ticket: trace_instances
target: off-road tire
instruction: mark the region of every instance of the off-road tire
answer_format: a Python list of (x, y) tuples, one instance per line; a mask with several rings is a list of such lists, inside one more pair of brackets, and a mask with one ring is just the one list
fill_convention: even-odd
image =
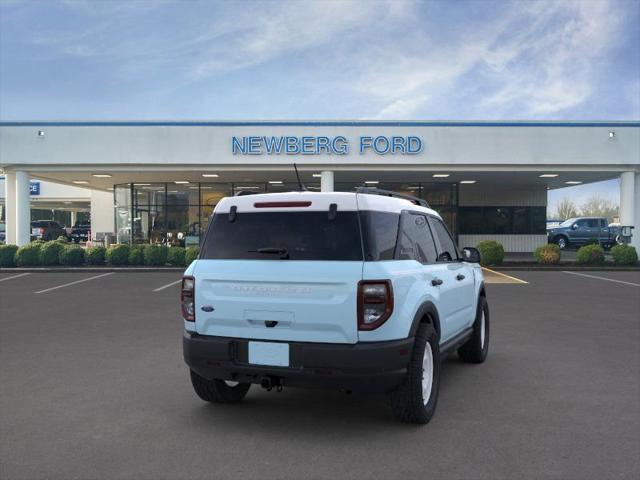
[[(427, 424), (434, 415), (437, 403), (441, 368), (439, 349), (439, 342), (437, 333), (432, 325), (428, 323), (422, 323), (417, 332), (406, 376), (402, 384), (389, 394), (392, 413), (395, 419), (403, 422), (419, 424)], [(423, 375), (423, 359), (428, 342), (432, 353), (433, 371), (431, 391), (428, 399), (423, 399), (422, 379)]]
[[(484, 296), (479, 296), (476, 318), (473, 327), (473, 333), (469, 340), (458, 349), (458, 354), (460, 359), (465, 362), (472, 363), (481, 363), (485, 361), (488, 353), (490, 332), (489, 311), (488, 304)], [(482, 334), (482, 322), (484, 314), (484, 337)]]
[(246, 383), (239, 383), (233, 387), (226, 384), (224, 380), (207, 380), (190, 369), (190, 374), (191, 382), (196, 393), (202, 400), (214, 403), (238, 403), (243, 400), (249, 389), (252, 384)]

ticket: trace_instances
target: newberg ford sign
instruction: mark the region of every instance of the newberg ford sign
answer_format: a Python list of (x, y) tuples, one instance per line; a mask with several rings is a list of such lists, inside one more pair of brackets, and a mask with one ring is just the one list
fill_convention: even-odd
[[(232, 154), (237, 155), (278, 155), (282, 154), (295, 155), (319, 155), (326, 154), (345, 155), (349, 153), (350, 143), (345, 136), (336, 136), (332, 137), (324, 136), (250, 136), (237, 137), (233, 136), (232, 141)], [(393, 154), (412, 155), (420, 153), (423, 147), (422, 140), (415, 136), (378, 136), (374, 137), (368, 136), (360, 136), (358, 144), (359, 153), (363, 154), (369, 151), (379, 155)]]

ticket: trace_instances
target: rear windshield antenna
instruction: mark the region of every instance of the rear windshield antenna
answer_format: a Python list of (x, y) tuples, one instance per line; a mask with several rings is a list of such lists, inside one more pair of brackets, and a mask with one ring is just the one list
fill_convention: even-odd
[(296, 175), (299, 188), (299, 191), (308, 191), (307, 187), (303, 184), (300, 178), (296, 163), (293, 163), (294, 168)]

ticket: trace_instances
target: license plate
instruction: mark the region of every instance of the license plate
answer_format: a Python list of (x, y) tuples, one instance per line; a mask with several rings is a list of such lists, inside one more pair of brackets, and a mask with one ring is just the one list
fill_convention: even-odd
[(250, 364), (289, 367), (289, 344), (285, 343), (259, 342), (252, 342), (250, 341), (248, 345), (248, 360)]

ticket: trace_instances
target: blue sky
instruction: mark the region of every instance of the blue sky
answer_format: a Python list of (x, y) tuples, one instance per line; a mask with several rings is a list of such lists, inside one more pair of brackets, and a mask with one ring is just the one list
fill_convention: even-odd
[[(114, 0), (92, 1), (27, 1), (1, 0), (0, 5), (0, 120), (93, 119), (494, 119), (640, 120), (640, 0), (493, 1), (489, 0), (416, 2), (390, 1), (247, 2)], [(618, 182), (609, 182), (601, 191), (609, 196)]]

